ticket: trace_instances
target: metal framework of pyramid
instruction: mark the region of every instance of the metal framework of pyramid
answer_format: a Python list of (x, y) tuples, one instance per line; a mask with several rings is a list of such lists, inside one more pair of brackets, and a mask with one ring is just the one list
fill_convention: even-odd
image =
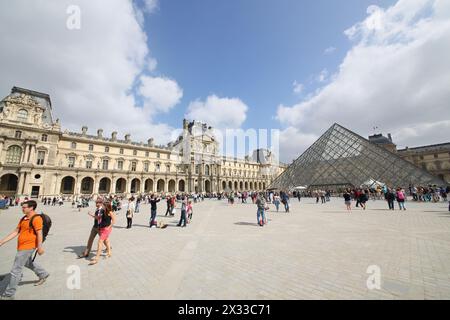
[(288, 190), (301, 186), (305, 186), (311, 189), (316, 188), (323, 188), (337, 190), (348, 188), (360, 187), (368, 181), (379, 181), (391, 187), (402, 187), (406, 188), (410, 185), (422, 186), (435, 185), (441, 186), (446, 183), (423, 169), (419, 168), (403, 159), (397, 155), (375, 144), (345, 128), (335, 123), (330, 129), (326, 132), (273, 182), (270, 188)]

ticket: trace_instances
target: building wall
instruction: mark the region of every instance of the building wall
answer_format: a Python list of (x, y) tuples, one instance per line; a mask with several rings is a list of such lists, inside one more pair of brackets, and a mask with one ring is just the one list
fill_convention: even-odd
[[(217, 142), (190, 140), (192, 145), (205, 144), (205, 149), (215, 161), (197, 164), (192, 161), (187, 164), (182, 162), (173, 148), (153, 146), (151, 140), (146, 144), (132, 142), (129, 136), (120, 141), (115, 133), (109, 138), (104, 137), (101, 129), (96, 136), (88, 135), (85, 126), (79, 134), (62, 131), (59, 121), (43, 121), (42, 117), (50, 111), (45, 109), (51, 106), (50, 98), (44, 95), (43, 99), (48, 99), (48, 106), (42, 106), (33, 99), (33, 93), (22, 89), (15, 93), (13, 88), (13, 94), (2, 100), (0, 116), (0, 194), (15, 194), (31, 196), (33, 189), (40, 196), (50, 196), (62, 194), (132, 194), (156, 192), (220, 192), (225, 189), (238, 190), (262, 190), (268, 187), (282, 170), (277, 166), (271, 175), (265, 174), (265, 165), (245, 159), (231, 159), (217, 156)], [(18, 163), (11, 163), (8, 150), (12, 146), (20, 147), (22, 157)], [(29, 116), (25, 121), (19, 111), (28, 110)], [(8, 190), (7, 185), (14, 185), (17, 178), (17, 190)], [(38, 163), (38, 155), (45, 154), (43, 163)], [(103, 168), (104, 160), (108, 162), (108, 168)], [(193, 150), (192, 158), (200, 152)]]
[(401, 157), (417, 166), (422, 168), (439, 177), (445, 181), (450, 184), (450, 143), (446, 144), (431, 146), (426, 146), (418, 148), (398, 150), (397, 152)]

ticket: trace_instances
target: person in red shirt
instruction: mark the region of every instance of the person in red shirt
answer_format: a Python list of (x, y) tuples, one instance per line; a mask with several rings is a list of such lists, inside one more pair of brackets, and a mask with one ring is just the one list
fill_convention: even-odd
[[(33, 261), (33, 255), (36, 250), (39, 255), (44, 255), (44, 250), (42, 246), (43, 234), (42, 235), (43, 222), (42, 218), (39, 216), (33, 219), (37, 205), (36, 201), (31, 200), (22, 203), (22, 210), (25, 216), (20, 220), (15, 230), (6, 237), (0, 241), (0, 247), (11, 240), (18, 236), (17, 252), (11, 273), (11, 278), (7, 288), (1, 298), (3, 300), (10, 300), (14, 298), (18, 285), (21, 280), (23, 272), (23, 268), (26, 267), (34, 272), (38, 276), (39, 280), (35, 285), (35, 286), (43, 284), (49, 276), (49, 273), (44, 269)], [(30, 226), (30, 221), (32, 221), (32, 226)]]

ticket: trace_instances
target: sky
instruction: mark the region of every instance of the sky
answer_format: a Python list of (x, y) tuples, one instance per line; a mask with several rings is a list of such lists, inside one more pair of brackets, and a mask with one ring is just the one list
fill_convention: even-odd
[(446, 0), (213, 0), (90, 0), (18, 0), (0, 2), (0, 38), (2, 42), (0, 53), (0, 96), (6, 96), (14, 85), (51, 94), (54, 114), (69, 131), (80, 131), (85, 124), (92, 135), (101, 127), (107, 135), (117, 130), (120, 137), (130, 132), (134, 141), (144, 141), (153, 136), (158, 143), (166, 143), (177, 137), (183, 118), (204, 121), (218, 129), (280, 129), (280, 160), (289, 162), (296, 158), (336, 121), (364, 137), (374, 133), (391, 133), (399, 148), (449, 142), (450, 133), (450, 1)]

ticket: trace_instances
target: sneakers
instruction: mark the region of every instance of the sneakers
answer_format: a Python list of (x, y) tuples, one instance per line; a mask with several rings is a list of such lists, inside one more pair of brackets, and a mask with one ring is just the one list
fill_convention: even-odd
[(46, 277), (39, 279), (39, 280), (38, 282), (33, 285), (35, 286), (39, 286), (45, 283), (48, 277), (49, 277), (49, 273)]

